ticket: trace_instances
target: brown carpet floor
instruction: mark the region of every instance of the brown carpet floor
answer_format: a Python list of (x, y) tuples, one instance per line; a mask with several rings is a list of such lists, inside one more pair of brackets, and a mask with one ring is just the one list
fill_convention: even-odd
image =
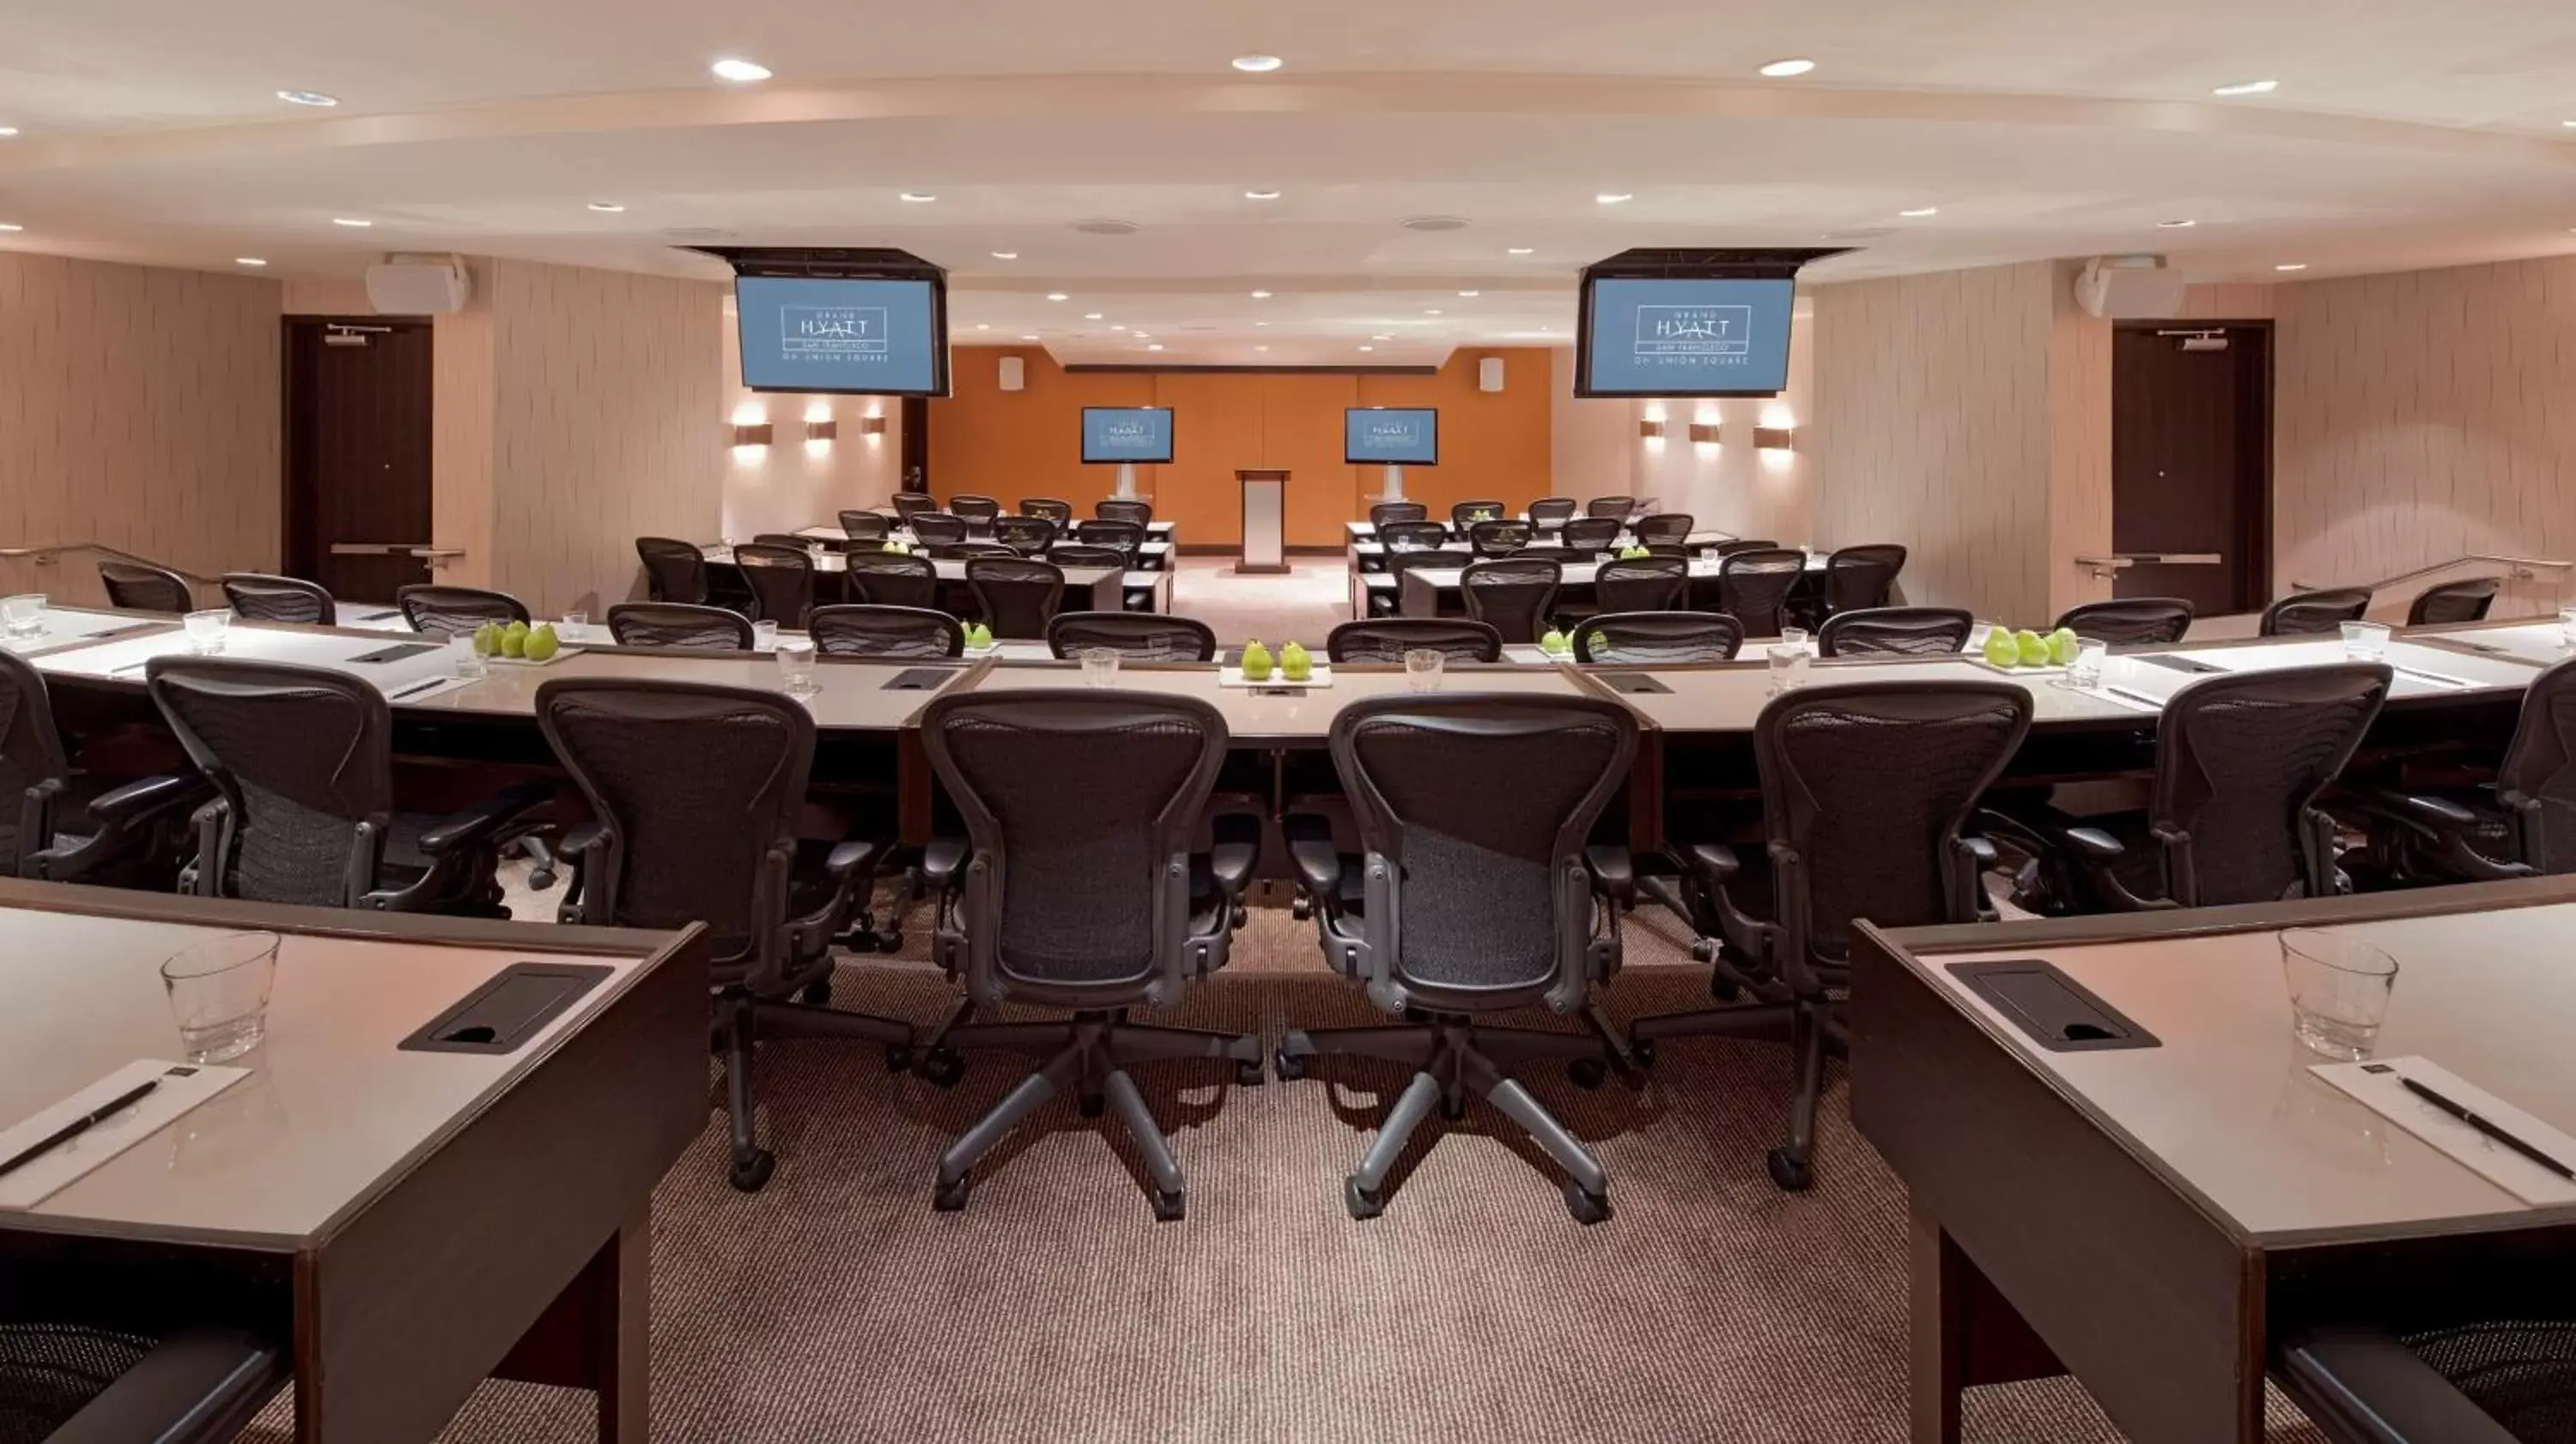
[[(1823, 1118), (1816, 1188), (1801, 1197), (1776, 1192), (1762, 1164), (1789, 1100), (1785, 1051), (1755, 1041), (1670, 1044), (1649, 1086), (1582, 1092), (1556, 1073), (1530, 1075), (1533, 1090), (1598, 1150), (1611, 1174), (1615, 1218), (1585, 1229), (1564, 1214), (1556, 1176), (1483, 1105), (1418, 1139), (1380, 1220), (1348, 1220), (1339, 1188), (1404, 1079), (1394, 1066), (1324, 1059), (1309, 1080), (1240, 1089), (1219, 1065), (1169, 1064), (1137, 1075), (1190, 1177), (1188, 1219), (1157, 1225), (1114, 1126), (1056, 1104), (982, 1169), (965, 1213), (934, 1213), (928, 1195), (938, 1152), (1020, 1076), (1017, 1057), (978, 1055), (954, 1092), (884, 1072), (876, 1051), (816, 1041), (765, 1045), (758, 1066), (764, 1129), (781, 1162), (766, 1192), (743, 1196), (726, 1185), (720, 1081), (710, 1074), (710, 1129), (660, 1186), (654, 1210), (655, 1439), (702, 1444), (829, 1441), (1606, 1440), (1843, 1444), (1904, 1439), (1903, 1192), (1850, 1126), (1838, 1069)], [(1241, 938), (1235, 967), (1203, 984), (1169, 1020), (1246, 1030), (1379, 1022), (1359, 992), (1322, 968), (1309, 925), (1261, 908)], [(1990, 1444), (2106, 1444), (2119, 1438), (2079, 1387), (2066, 1381), (1972, 1392), (1968, 1438)], [(588, 1441), (588, 1395), (495, 1382), (477, 1392), (446, 1436), (453, 1441)], [(1670, 919), (1640, 914), (1612, 1000), (1621, 1016), (1700, 1005), (1706, 975), (1683, 960)], [(920, 963), (854, 962), (840, 976), (840, 1004), (930, 1021), (948, 996), (943, 980)], [(2284, 1403), (2276, 1439), (2314, 1438)], [(250, 1438), (285, 1439), (282, 1402)]]

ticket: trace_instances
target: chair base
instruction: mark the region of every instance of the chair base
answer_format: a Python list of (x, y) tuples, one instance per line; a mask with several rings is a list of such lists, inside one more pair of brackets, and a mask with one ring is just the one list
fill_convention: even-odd
[(1797, 997), (1782, 1002), (1764, 1002), (1646, 1017), (1630, 1024), (1630, 1054), (1639, 1067), (1652, 1067), (1657, 1039), (1712, 1036), (1778, 1038), (1785, 1034), (1795, 1065), (1796, 1076), (1787, 1141), (1771, 1150), (1766, 1161), (1775, 1184), (1784, 1191), (1803, 1192), (1812, 1184), (1816, 1116), (1820, 1103), (1827, 1046), (1843, 1041), (1843, 1027), (1828, 999)]
[(1387, 1175), (1435, 1104), (1452, 1120), (1463, 1116), (1467, 1095), (1482, 1098), (1515, 1123), (1569, 1175), (1564, 1190), (1570, 1214), (1580, 1223), (1595, 1223), (1609, 1217), (1606, 1175), (1598, 1159), (1504, 1068), (1521, 1063), (1563, 1060), (1582, 1086), (1596, 1086), (1616, 1051), (1603, 1036), (1518, 1029), (1480, 1029), (1464, 1015), (1426, 1015), (1420, 1023), (1385, 1027), (1288, 1031), (1276, 1054), (1276, 1070), (1283, 1081), (1304, 1077), (1309, 1059), (1320, 1056), (1355, 1056), (1410, 1064), (1417, 1070), (1345, 1187), (1345, 1206), (1355, 1219), (1373, 1218), (1383, 1209)]
[(717, 1040), (725, 1059), (731, 1151), (730, 1180), (738, 1190), (755, 1193), (765, 1186), (775, 1168), (775, 1156), (757, 1142), (752, 1097), (754, 1048), (760, 1032), (779, 1037), (823, 1037), (856, 1039), (884, 1044), (888, 1071), (900, 1072), (910, 1068), (914, 1031), (910, 1025), (897, 1020), (757, 997), (742, 987), (720, 991), (716, 1001)]
[(1080, 1114), (1090, 1118), (1112, 1110), (1144, 1160), (1151, 1178), (1153, 1208), (1158, 1221), (1185, 1217), (1186, 1189), (1184, 1174), (1127, 1069), (1137, 1063), (1196, 1058), (1235, 1060), (1238, 1084), (1255, 1087), (1264, 1080), (1260, 1041), (1257, 1036), (1128, 1023), (1125, 1010), (1084, 1011), (1063, 1022), (1014, 1024), (961, 1024), (972, 1008), (964, 1004), (937, 1033), (924, 1061), (924, 1074), (942, 1086), (952, 1086), (964, 1069), (958, 1048), (995, 1048), (1033, 1054), (1046, 1060), (950, 1146), (938, 1166), (933, 1206), (944, 1212), (965, 1207), (974, 1166), (1031, 1115), (1069, 1087), (1075, 1090)]

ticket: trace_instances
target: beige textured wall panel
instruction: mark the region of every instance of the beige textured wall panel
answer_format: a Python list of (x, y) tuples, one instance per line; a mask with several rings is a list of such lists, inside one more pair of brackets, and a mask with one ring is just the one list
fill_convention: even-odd
[(2110, 321), (2087, 314), (2075, 302), (2073, 292), (2074, 263), (2062, 263), (2054, 280), (2049, 365), (2051, 460), (2048, 566), (2049, 594), (2045, 617), (2051, 618), (2080, 603), (2109, 598), (2113, 586), (2073, 563), (2076, 556), (2107, 554), (2113, 542), (2112, 434), (2114, 329)]
[[(740, 384), (739, 336), (733, 316), (723, 314), (724, 289), (717, 286), (708, 303), (718, 307), (722, 354), (720, 370), (727, 419), (746, 407), (758, 412), (776, 426), (772, 447), (731, 449), (722, 480), (721, 535), (746, 539), (762, 531), (791, 532), (809, 525), (832, 524), (841, 509), (862, 509), (887, 504), (899, 485), (902, 453), (900, 399), (885, 397), (754, 393)], [(829, 413), (839, 433), (830, 443), (809, 443), (803, 438), (807, 417), (818, 409)], [(872, 414), (884, 419), (886, 430), (875, 436), (862, 435), (861, 422)]]
[[(1629, 402), (1622, 445), (1634, 455), (1632, 494), (1657, 498), (1664, 510), (1690, 513), (1699, 524), (1749, 538), (1767, 538), (1793, 546), (1808, 544), (1816, 536), (1811, 504), (1813, 460), (1807, 452), (1814, 401), (1815, 329), (1811, 319), (1793, 321), (1788, 388), (1776, 399), (1742, 398)], [(1760, 451), (1753, 445), (1752, 428), (1774, 422), (1789, 425), (1798, 436), (1792, 449)], [(1692, 443), (1689, 425), (1711, 421), (1721, 425), (1720, 443)], [(1656, 414), (1663, 416), (1667, 435), (1658, 440), (1640, 438), (1637, 424)]]

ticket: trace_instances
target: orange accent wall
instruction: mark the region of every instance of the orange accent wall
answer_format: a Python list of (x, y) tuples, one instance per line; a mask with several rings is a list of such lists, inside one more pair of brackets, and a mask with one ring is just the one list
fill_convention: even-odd
[[(1381, 480), (1377, 470), (1343, 464), (1343, 411), (1355, 405), (1436, 406), (1441, 410), (1442, 466), (1406, 471), (1407, 494), (1442, 511), (1454, 499), (1494, 496), (1515, 507), (1551, 492), (1553, 465), (1549, 353), (1541, 348), (1461, 350), (1435, 375), (1205, 371), (1068, 373), (1039, 346), (957, 347), (952, 357), (953, 395), (929, 403), (930, 477), (936, 495), (989, 494), (1008, 504), (1033, 494), (1064, 497), (1082, 513), (1113, 488), (1115, 469), (1079, 463), (1079, 411), (1085, 406), (1169, 406), (1175, 410), (1175, 462), (1139, 470), (1139, 484), (1188, 546), (1233, 545), (1241, 540), (1237, 468), (1289, 468), (1288, 542), (1300, 546), (1339, 546), (1343, 521), (1362, 517)], [(1506, 358), (1506, 390), (1490, 395), (1476, 390), (1476, 363), (1487, 354)], [(1017, 394), (999, 390), (997, 361), (1008, 354), (1024, 358), (1026, 388)]]

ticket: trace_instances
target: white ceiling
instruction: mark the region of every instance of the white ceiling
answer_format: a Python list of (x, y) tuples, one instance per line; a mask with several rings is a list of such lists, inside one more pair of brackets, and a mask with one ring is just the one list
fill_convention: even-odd
[[(2576, 250), (2575, 5), (2503, 0), (2431, 10), (2390, 0), (2169, 0), (2151, 11), (2075, 0), (1985, 0), (1973, 7), (1900, 0), (1631, 0), (1587, 7), (1546, 0), (961, 0), (929, 7), (819, 0), (90, 0), (13, 8), (0, 64), (0, 171), (1, 247), (221, 268), (259, 254), (273, 275), (349, 276), (384, 250), (453, 250), (712, 276), (722, 269), (674, 249), (685, 243), (899, 245), (952, 268), (959, 340), (1041, 338), (1061, 355), (1124, 360), (1415, 360), (1463, 344), (1565, 340), (1579, 266), (1634, 244), (1853, 244), (1858, 252), (1811, 270), (1812, 281), (2101, 252), (2159, 250), (2201, 280), (2300, 278)], [(720, 86), (705, 65), (731, 53), (772, 66), (766, 85)], [(1754, 67), (1787, 54), (1817, 59), (1813, 75), (1764, 81)], [(1237, 75), (1227, 57), (1262, 50), (1287, 59), (1276, 75)], [(1084, 236), (1069, 224), (1107, 216), (1137, 223), (1133, 236)], [(1466, 218), (1464, 230), (1420, 234), (1397, 223), (1427, 213)], [(280, 104), (286, 87), (339, 95), (332, 111)], [(2273, 95), (2219, 99), (2213, 86), (2277, 78)]]

